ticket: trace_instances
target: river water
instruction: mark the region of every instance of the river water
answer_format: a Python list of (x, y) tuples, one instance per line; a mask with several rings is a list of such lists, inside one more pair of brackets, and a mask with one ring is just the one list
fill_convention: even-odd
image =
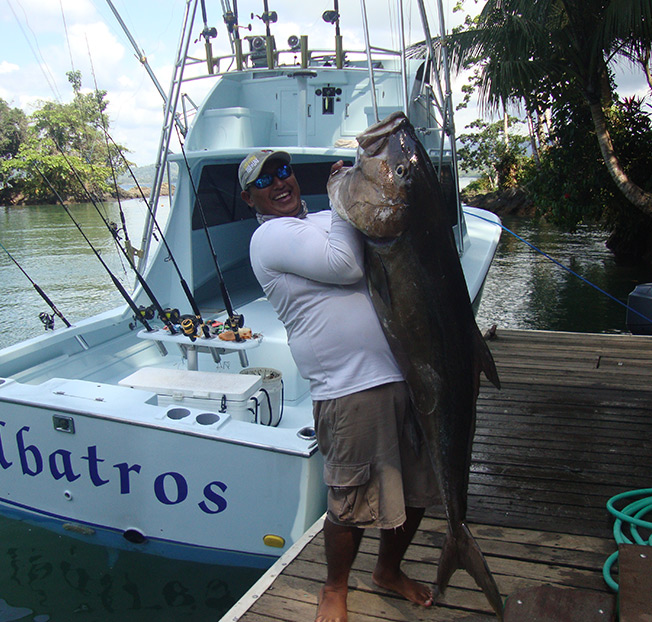
[[(260, 571), (216, 567), (115, 551), (56, 535), (21, 522), (0, 518), (0, 622), (19, 620), (39, 622), (78, 620), (82, 622), (217, 621), (260, 575)], [(477, 322), (482, 330), (495, 323), (499, 327), (588, 332), (625, 332), (625, 309), (505, 231), (486, 284)], [(62, 208), (55, 206), (0, 207), (0, 241), (71, 323), (123, 303), (108, 276)], [(624, 303), (637, 283), (652, 281), (651, 271), (618, 265), (604, 245), (605, 233), (595, 226), (581, 226), (571, 235), (552, 226), (521, 219), (505, 219), (506, 227)], [(37, 315), (49, 309), (28, 281), (0, 247), (0, 347), (13, 344), (45, 330)], [(134, 282), (93, 206), (83, 204), (70, 207), (74, 216), (110, 268), (129, 289)], [(141, 201), (123, 202), (132, 241), (138, 247), (145, 209)], [(107, 205), (105, 218), (119, 223), (117, 205)]]

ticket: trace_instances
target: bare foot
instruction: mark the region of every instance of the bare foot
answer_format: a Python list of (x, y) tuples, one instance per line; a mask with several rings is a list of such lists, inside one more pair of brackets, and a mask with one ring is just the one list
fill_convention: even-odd
[(347, 622), (347, 589), (341, 590), (336, 588), (332, 588), (324, 586), (320, 592), (318, 608), (315, 622)]
[(383, 588), (397, 593), (403, 596), (410, 601), (423, 606), (428, 607), (433, 604), (433, 598), (431, 590), (425, 585), (409, 578), (400, 570), (397, 576), (382, 575), (377, 569), (372, 577), (375, 584)]

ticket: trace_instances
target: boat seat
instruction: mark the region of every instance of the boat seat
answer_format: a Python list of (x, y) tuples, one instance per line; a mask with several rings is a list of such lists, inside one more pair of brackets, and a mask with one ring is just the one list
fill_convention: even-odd
[(252, 396), (262, 386), (262, 377), (254, 375), (219, 372), (208, 372), (150, 367), (143, 367), (127, 377), (119, 381), (119, 385), (153, 392), (159, 395), (169, 396), (175, 399), (191, 398), (204, 399), (243, 401)]

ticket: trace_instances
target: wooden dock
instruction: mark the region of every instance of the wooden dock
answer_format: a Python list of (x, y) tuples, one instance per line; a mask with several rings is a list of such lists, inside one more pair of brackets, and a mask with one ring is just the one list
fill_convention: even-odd
[[(617, 547), (612, 535), (612, 519), (604, 506), (611, 496), (628, 490), (652, 487), (652, 337), (507, 330), (498, 329), (496, 338), (489, 341), (503, 385), (500, 392), (484, 381), (480, 394), (469, 489), (469, 525), (484, 553), (503, 596), (521, 604), (520, 595), (539, 585), (566, 589), (548, 600), (560, 602), (568, 596), (582, 614), (569, 614), (568, 620), (610, 619), (614, 598), (601, 576), (603, 563)], [(289, 555), (284, 557), (222, 620), (226, 622), (309, 622), (314, 620), (318, 593), (325, 577), (323, 536), (317, 525)], [(372, 530), (364, 538), (351, 575), (349, 601), (349, 622), (496, 620), (484, 596), (464, 570), (456, 572), (445, 595), (434, 607), (422, 608), (374, 588), (371, 579), (379, 537)], [(406, 556), (404, 568), (410, 576), (432, 584), (446, 527), (441, 508), (430, 509)], [(534, 620), (533, 616), (516, 616), (514, 620)], [(561, 622), (562, 618), (539, 618)]]

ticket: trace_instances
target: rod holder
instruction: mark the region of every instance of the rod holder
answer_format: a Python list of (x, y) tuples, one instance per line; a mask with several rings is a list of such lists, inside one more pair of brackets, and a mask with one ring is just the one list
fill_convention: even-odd
[(343, 69), (343, 61), (344, 57), (343, 50), (343, 40), (342, 35), (336, 35), (335, 38), (336, 63), (336, 67), (339, 69)]
[(239, 72), (243, 70), (243, 62), (242, 43), (242, 39), (238, 38), (234, 40), (235, 55), (236, 63), (236, 68)]
[(308, 35), (301, 35), (300, 40), (301, 62), (301, 66), (303, 69), (307, 69), (309, 64), (309, 58), (310, 56), (308, 46)]
[(265, 37), (266, 45), (267, 65), (269, 69), (273, 69), (275, 65), (274, 60), (274, 41), (273, 36), (269, 35)]

